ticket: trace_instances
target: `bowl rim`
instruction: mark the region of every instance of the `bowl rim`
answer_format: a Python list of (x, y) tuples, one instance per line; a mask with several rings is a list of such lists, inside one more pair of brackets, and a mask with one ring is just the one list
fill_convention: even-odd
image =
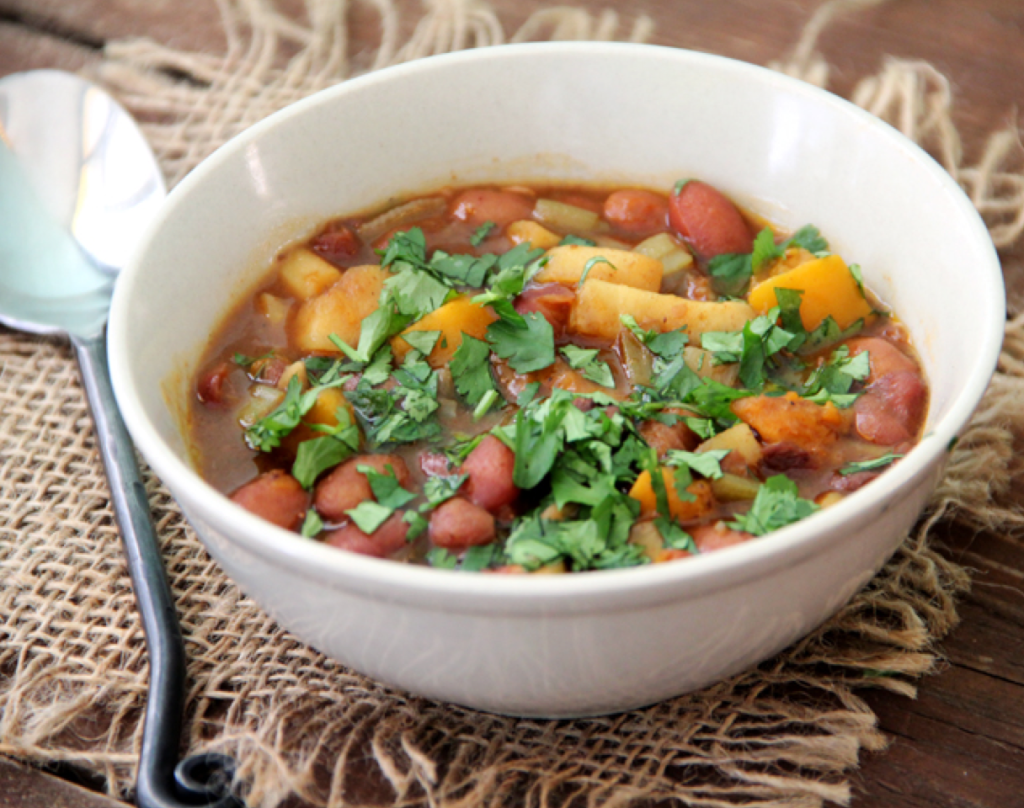
[[(977, 407), (995, 369), (1003, 337), (1005, 298), (1000, 262), (981, 217), (958, 184), (931, 156), (884, 121), (834, 94), (767, 68), (718, 55), (656, 45), (600, 42), (557, 42), (502, 45), (433, 56), (371, 72), (322, 90), (263, 119), (218, 148), (173, 189), (161, 211), (148, 228), (116, 285), (108, 328), (109, 361), (116, 397), (129, 431), (144, 456), (175, 496), (187, 490), (189, 503), (183, 507), (190, 519), (198, 517), (252, 554), (333, 587), (353, 591), (374, 599), (412, 603), (439, 611), (460, 610), (471, 604), (476, 611), (511, 609), (520, 612), (547, 611), (554, 608), (591, 612), (692, 598), (759, 577), (817, 554), (853, 523), (866, 522), (928, 479), (928, 471), (938, 468)], [(977, 362), (952, 396), (947, 412), (903, 459), (885, 472), (886, 485), (870, 485), (808, 519), (773, 532), (767, 541), (754, 541), (675, 564), (652, 564), (639, 567), (560, 576), (475, 575), (367, 557), (332, 548), (270, 524), (238, 506), (204, 480), (161, 439), (133, 384), (127, 337), (129, 302), (138, 286), (148, 247), (161, 227), (220, 164), (264, 134), (321, 105), (330, 105), (350, 94), (409, 75), (496, 59), (536, 58), (543, 55), (658, 58), (679, 61), (696, 68), (739, 74), (769, 89), (803, 97), (856, 120), (913, 161), (923, 164), (968, 224), (985, 266), (974, 266), (975, 278), (984, 278), (989, 321), (979, 328)]]

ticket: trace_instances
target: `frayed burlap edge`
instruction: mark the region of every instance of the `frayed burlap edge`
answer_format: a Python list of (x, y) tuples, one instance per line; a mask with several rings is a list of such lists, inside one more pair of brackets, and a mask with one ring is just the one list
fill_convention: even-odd
[[(1006, 532), (1024, 527), (1010, 487), (1022, 477), (1014, 446), (1024, 431), (1024, 317), (1010, 321), (999, 370), (970, 427), (963, 436), (924, 518), (880, 574), (829, 623), (771, 661), (711, 688), (632, 713), (578, 721), (527, 721), (488, 715), (395, 693), (324, 658), (282, 631), (226, 579), (204, 551), (159, 482), (149, 479), (151, 499), (186, 636), (190, 660), (189, 751), (220, 750), (236, 757), (249, 804), (269, 808), (294, 795), (316, 805), (630, 805), (645, 797), (701, 806), (818, 806), (851, 798), (844, 773), (856, 765), (859, 750), (885, 746), (873, 715), (854, 689), (870, 685), (913, 696), (913, 680), (936, 666), (934, 642), (956, 624), (955, 597), (969, 585), (966, 572), (933, 550), (928, 537), (939, 520)], [(126, 794), (133, 783), (147, 675), (144, 645), (74, 365), (65, 345), (0, 331), (0, 664), (0, 752), (31, 761), (69, 761), (104, 776), (111, 794)], [(98, 74), (139, 118), (173, 183), (217, 145), (269, 112), (351, 75), (344, 0), (307, 0), (305, 24), (282, 15), (270, 0), (220, 0), (228, 46), (225, 57), (189, 55), (144, 40), (111, 44)], [(1016, 132), (996, 133), (978, 165), (963, 166), (948, 82), (929, 65), (889, 59), (879, 74), (859, 84), (853, 98), (931, 150), (967, 189), (1001, 247), (1015, 242), (1024, 226), (1024, 181)], [(410, 40), (401, 43), (391, 0), (369, 0), (381, 15), (381, 46), (365, 58), (369, 70), (429, 53), (507, 41), (502, 26), (488, 6), (469, 0), (430, 1)], [(509, 38), (613, 38), (618, 32), (616, 17), (560, 7), (536, 14)], [(828, 65), (814, 50), (817, 37), (834, 16), (880, 0), (841, 0), (823, 5), (782, 70), (825, 85)], [(652, 24), (641, 17), (626, 36), (643, 40)]]

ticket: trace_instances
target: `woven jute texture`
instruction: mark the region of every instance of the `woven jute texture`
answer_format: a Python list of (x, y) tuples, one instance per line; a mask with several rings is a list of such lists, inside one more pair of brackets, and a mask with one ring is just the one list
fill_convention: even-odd
[[(250, 805), (268, 808), (301, 799), (316, 805), (548, 806), (629, 805), (646, 798), (681, 805), (817, 806), (851, 799), (846, 776), (862, 750), (885, 746), (874, 716), (857, 691), (878, 686), (910, 696), (916, 679), (937, 665), (935, 644), (956, 622), (955, 599), (970, 583), (966, 572), (932, 549), (929, 537), (942, 522), (1015, 533), (1024, 529), (1024, 516), (1011, 499), (1011, 486), (1022, 479), (1020, 441), (1024, 428), (1024, 316), (1012, 310), (999, 370), (922, 521), (878, 576), (826, 625), (772, 660), (706, 690), (627, 714), (576, 721), (519, 720), (479, 713), (398, 693), (345, 669), (290, 637), (222, 575), (157, 480), (149, 479), (151, 501), (190, 656), (187, 751), (223, 751), (239, 760), (241, 786)], [(84, 399), (68, 345), (0, 330), (0, 752), (31, 762), (66, 761), (103, 776), (112, 795), (131, 794), (148, 673), (144, 643)], [(284, 14), (271, 0), (219, 0), (228, 42), (226, 56), (189, 55), (142, 40), (110, 44), (98, 76), (142, 121), (172, 183), (221, 142), (271, 111), (352, 74), (345, 0), (306, 0), (304, 21)], [(929, 65), (891, 60), (859, 85), (853, 99), (927, 147), (968, 191), (1001, 248), (1015, 243), (1024, 227), (1024, 175), (1016, 132), (995, 132), (977, 164), (965, 165), (953, 121), (950, 84)], [(400, 43), (392, 0), (371, 0), (381, 17), (381, 42), (373, 52), (360, 54), (364, 71), (439, 51), (536, 38), (646, 38), (653, 23), (643, 17), (627, 31), (611, 12), (595, 18), (577, 9), (547, 8), (509, 36), (487, 6), (468, 0), (430, 0), (410, 39)], [(793, 52), (775, 67), (824, 86), (828, 64), (815, 50), (816, 37), (833, 17), (873, 2), (846, 0), (822, 5)]]

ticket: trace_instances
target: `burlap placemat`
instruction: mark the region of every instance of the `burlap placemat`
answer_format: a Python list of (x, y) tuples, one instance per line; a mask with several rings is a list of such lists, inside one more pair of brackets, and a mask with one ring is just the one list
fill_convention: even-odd
[[(628, 805), (645, 798), (689, 805), (820, 806), (824, 801), (849, 802), (848, 773), (862, 749), (880, 750), (885, 742), (857, 689), (876, 686), (912, 696), (916, 679), (936, 665), (935, 643), (956, 623), (955, 597), (970, 584), (966, 572), (932, 549), (929, 537), (941, 522), (1014, 533), (1024, 528), (1024, 515), (1012, 502), (1010, 487), (1022, 478), (1019, 445), (1024, 426), (1024, 317), (1012, 310), (1000, 368), (922, 521), (881, 573), (828, 624), (769, 662), (708, 689), (627, 714), (578, 721), (519, 721), (398, 694), (326, 659), (277, 627), (210, 560), (162, 486), (150, 479), (151, 502), (185, 633), (189, 657), (188, 752), (221, 750), (237, 758), (249, 804), (268, 808), (301, 799), (316, 805)], [(67, 344), (0, 331), (0, 752), (31, 762), (67, 761), (104, 777), (111, 795), (131, 793), (148, 675), (144, 643), (84, 399)], [(652, 25), (645, 17), (623, 33), (613, 12), (595, 18), (576, 9), (547, 9), (509, 37), (488, 7), (468, 0), (432, 0), (410, 39), (401, 44), (392, 0), (371, 0), (381, 15), (381, 45), (352, 61), (345, 22), (346, 0), (305, 0), (306, 21), (284, 15), (273, 0), (220, 0), (229, 49), (224, 57), (181, 53), (144, 40), (110, 44), (98, 76), (142, 119), (169, 178), (174, 183), (213, 148), (268, 112), (348, 76), (360, 59), (365, 70), (431, 53), (516, 39), (646, 37)], [(861, 82), (852, 98), (930, 149), (971, 195), (999, 246), (1014, 244), (1024, 227), (1024, 175), (1015, 131), (996, 132), (979, 163), (965, 166), (952, 120), (950, 85), (929, 65), (888, 60), (879, 74)], [(823, 5), (790, 58), (776, 67), (824, 86), (828, 64), (814, 50), (817, 35), (835, 13), (879, 0), (844, 0)]]

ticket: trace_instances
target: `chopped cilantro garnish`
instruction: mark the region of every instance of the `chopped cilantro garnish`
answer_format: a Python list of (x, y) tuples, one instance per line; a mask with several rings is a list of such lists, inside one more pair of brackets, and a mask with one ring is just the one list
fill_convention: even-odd
[(812, 502), (799, 497), (797, 484), (784, 475), (776, 475), (767, 479), (760, 488), (748, 512), (737, 516), (733, 522), (729, 523), (729, 527), (761, 536), (801, 520), (819, 510), (819, 506)]
[(469, 239), (471, 245), (475, 247), (480, 245), (489, 235), (493, 229), (497, 226), (495, 222), (491, 221), (486, 221), (476, 229)]
[(402, 487), (390, 465), (386, 467), (386, 473), (381, 473), (371, 466), (365, 465), (357, 465), (357, 470), (367, 478), (375, 499), (379, 505), (393, 510), (403, 507), (415, 498), (415, 494)]
[(488, 568), (492, 563), (495, 557), (497, 548), (493, 543), (490, 544), (470, 547), (463, 556), (458, 570), (465, 572), (476, 572)]
[(241, 353), (235, 352), (232, 358), (233, 363), (243, 368), (248, 369), (254, 364), (259, 361), (271, 358), (274, 354), (274, 350), (272, 350), (258, 357), (251, 357)]
[(424, 356), (429, 355), (436, 345), (441, 335), (441, 331), (408, 331), (402, 335), (402, 339)]
[(597, 359), (599, 349), (586, 349), (571, 345), (565, 345), (560, 350), (573, 369), (580, 370), (584, 378), (608, 388), (615, 388), (615, 381), (610, 367), (607, 363)]
[[(710, 450), (700, 453), (696, 453), (679, 450), (671, 450), (667, 452), (666, 459), (667, 464), (681, 470), (685, 468), (696, 472), (708, 479), (719, 479), (724, 475), (719, 464), (731, 451), (723, 448), (723, 450)], [(679, 476), (679, 470), (675, 474)]]
[(675, 182), (673, 186), (673, 195), (678, 196), (682, 191), (685, 186), (689, 183), (693, 181), (690, 177), (685, 179), (681, 179)]
[(602, 256), (595, 256), (587, 261), (578, 281), (577, 286), (581, 288), (590, 272), (595, 265), (602, 263), (606, 264), (611, 267), (613, 271), (617, 271), (617, 268), (606, 258)]
[(718, 294), (730, 297), (740, 297), (744, 292), (753, 274), (751, 254), (730, 254), (717, 255), (709, 261), (708, 270), (711, 276), (714, 289)]
[(844, 476), (866, 471), (871, 471), (886, 467), (903, 457), (905, 455), (893, 453), (888, 453), (880, 457), (869, 460), (850, 463), (839, 470), (839, 473)]
[(854, 382), (866, 380), (870, 372), (869, 352), (863, 351), (851, 359), (848, 346), (844, 345), (834, 351), (828, 361), (813, 371), (808, 378), (802, 394), (806, 399), (821, 404), (831, 402), (841, 408), (850, 407), (860, 394), (850, 392)]
[(488, 344), (469, 335), (463, 333), (461, 344), (453, 355), (449, 366), (457, 390), (463, 397), (469, 406), (475, 407), (489, 394), (496, 392), (490, 369), (490, 348)]
[(555, 359), (554, 338), (552, 326), (542, 315), (536, 312), (530, 312), (522, 317), (523, 326), (503, 318), (490, 325), (487, 332), (487, 338), (496, 354), (503, 359), (507, 359), (511, 368), (518, 373), (527, 373), (545, 368), (553, 364)]
[(324, 529), (323, 521), (317, 512), (311, 508), (307, 512), (300, 530), (300, 535), (307, 538), (312, 538), (318, 535)]
[(655, 526), (662, 538), (664, 546), (669, 549), (683, 550), (697, 555), (699, 551), (691, 535), (675, 522), (660, 516), (654, 519)]
[(483, 395), (473, 411), (473, 420), (476, 422), (483, 418), (491, 408), (495, 402), (499, 400), (500, 396), (496, 389), (490, 389)]
[(432, 509), (455, 495), (467, 478), (467, 475), (437, 475), (428, 477), (423, 488), (423, 494), (427, 498), (428, 504)]
[(575, 235), (565, 235), (565, 237), (560, 241), (559, 246), (571, 245), (586, 246), (593, 247), (597, 246), (596, 241)]
[(457, 565), (458, 561), (457, 557), (441, 547), (435, 547), (426, 553), (425, 558), (429, 565), (436, 568), (453, 570)]
[(256, 450), (268, 452), (279, 446), (282, 439), (289, 434), (300, 423), (302, 418), (314, 405), (321, 388), (313, 388), (305, 392), (302, 391), (302, 385), (297, 376), (293, 376), (289, 382), (284, 400), (272, 412), (245, 430), (245, 440), (250, 447)]
[(365, 500), (352, 509), (344, 511), (360, 530), (367, 534), (372, 534), (392, 515), (393, 509), (370, 500)]
[(336, 412), (337, 426), (330, 426), (315, 424), (310, 428), (326, 434), (319, 437), (303, 441), (299, 445), (292, 469), (292, 474), (304, 488), (310, 488), (322, 472), (342, 462), (358, 450), (360, 438), (358, 428), (352, 423), (347, 408), (339, 407)]
[(619, 321), (624, 325), (653, 353), (665, 359), (672, 359), (678, 356), (689, 342), (689, 338), (686, 332), (686, 327), (662, 333), (641, 328), (634, 317), (628, 314), (622, 314)]

